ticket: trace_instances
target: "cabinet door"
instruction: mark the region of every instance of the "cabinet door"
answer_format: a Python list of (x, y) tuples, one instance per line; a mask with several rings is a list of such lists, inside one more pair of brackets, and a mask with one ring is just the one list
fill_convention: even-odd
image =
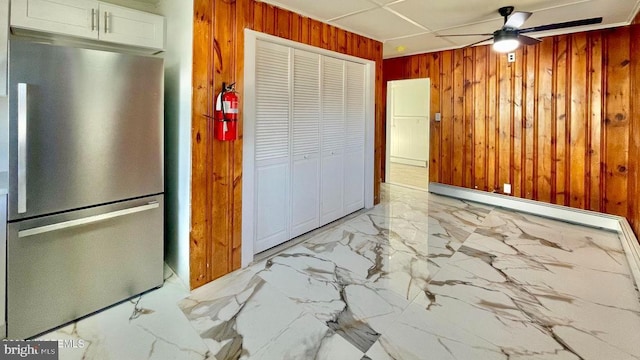
[(13, 0), (11, 4), (11, 26), (31, 30), (43, 31), (56, 34), (68, 35), (86, 38), (98, 39), (98, 2), (89, 0)]
[(320, 55), (300, 50), (294, 50), (293, 57), (292, 145), (293, 164), (292, 169), (292, 191), (291, 234), (292, 238), (319, 227), (319, 198), (320, 144), (320, 79), (319, 75)]
[(344, 104), (344, 61), (328, 57), (323, 57), (322, 74), (322, 104), (321, 149), (322, 153), (321, 170), (321, 213), (320, 226), (344, 216), (343, 199), (345, 127)]
[(164, 17), (132, 9), (104, 3), (100, 3), (100, 40), (123, 44), (159, 49), (164, 49)]
[(344, 170), (344, 202), (345, 214), (351, 213), (364, 207), (364, 153), (365, 131), (365, 66), (361, 64), (345, 62), (345, 101), (346, 127)]
[(255, 227), (254, 252), (259, 252), (270, 248), (290, 239), (289, 232), (290, 200), (289, 202), (290, 156), (289, 106), (291, 93), (289, 87), (289, 48), (282, 46), (258, 40), (256, 56), (256, 76), (255, 89), (256, 93), (255, 138)]

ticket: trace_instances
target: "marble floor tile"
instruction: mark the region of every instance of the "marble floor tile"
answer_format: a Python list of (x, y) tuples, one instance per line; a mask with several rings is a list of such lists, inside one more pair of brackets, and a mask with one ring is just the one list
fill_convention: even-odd
[(302, 359), (378, 360), (397, 359), (475, 360), (480, 359), (569, 359), (640, 360), (640, 296), (617, 234), (431, 194), (397, 186), (382, 185), (382, 204), (313, 232), (279, 252), (266, 254), (246, 269), (236, 271), (191, 292), (167, 270), (165, 286), (40, 337), (83, 346), (61, 348), (61, 359)]
[(487, 218), (487, 227), (481, 227), (471, 236), (429, 283), (425, 292), (416, 298), (389, 331), (385, 332), (367, 354), (372, 358), (419, 358), (428, 351), (439, 359), (640, 359), (640, 304), (633, 280), (616, 234), (577, 226), (532, 216), (495, 210)]
[(206, 359), (212, 356), (201, 338), (176, 304), (179, 300), (187, 296), (189, 292), (182, 282), (167, 267), (165, 284), (162, 288), (147, 293), (56, 330), (38, 337), (45, 340), (57, 340), (61, 345), (59, 359), (64, 360), (97, 359), (101, 360), (140, 359)]

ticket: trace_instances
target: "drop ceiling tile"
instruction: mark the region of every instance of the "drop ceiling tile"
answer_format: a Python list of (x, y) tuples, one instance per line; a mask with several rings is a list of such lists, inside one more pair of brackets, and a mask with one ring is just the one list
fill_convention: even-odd
[[(536, 11), (528, 20), (524, 25), (523, 28), (583, 19), (597, 17), (603, 17), (603, 23), (615, 24), (626, 22), (634, 8), (635, 4), (631, 1), (617, 1), (616, 6), (612, 6), (610, 0), (596, 0), (554, 9)], [(578, 27), (565, 29), (563, 33), (583, 31), (586, 28)]]
[(352, 29), (357, 32), (368, 35), (373, 38), (383, 41), (389, 39), (421, 33), (423, 33), (425, 30), (382, 8), (378, 8), (372, 10), (339, 19), (333, 22), (341, 27), (348, 29)]
[[(457, 46), (446, 39), (435, 37), (433, 33), (427, 33), (405, 38), (390, 40), (384, 43), (383, 50), (383, 58), (389, 58), (403, 56), (410, 54), (429, 52), (451, 48)], [(405, 48), (403, 52), (398, 52), (396, 48), (400, 46)]]
[(324, 21), (361, 11), (368, 10), (377, 6), (368, 0), (324, 0), (320, 1), (314, 0), (262, 0), (267, 3), (305, 15), (315, 19)]
[[(514, 4), (514, 0), (457, 0), (439, 1), (407, 0), (402, 2), (389, 5), (390, 8), (400, 13), (421, 25), (433, 30), (438, 30), (491, 20), (497, 20), (502, 23), (502, 18), (497, 11), (500, 7)], [(575, 3), (589, 3), (594, 0), (522, 0), (517, 2), (516, 7), (516, 11), (534, 11), (538, 9), (543, 9), (560, 7)]]
[[(502, 26), (502, 21), (498, 20), (494, 20), (481, 23), (465, 26), (444, 30), (436, 32), (440, 35), (457, 34), (491, 34)], [(444, 37), (458, 46), (465, 46), (490, 37), (492, 35), (480, 35), (476, 36), (458, 36)]]

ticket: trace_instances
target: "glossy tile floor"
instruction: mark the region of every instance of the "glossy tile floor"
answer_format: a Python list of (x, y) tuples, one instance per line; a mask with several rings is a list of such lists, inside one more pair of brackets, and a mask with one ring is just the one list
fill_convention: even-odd
[(315, 235), (308, 240), (241, 271), (235, 272), (190, 293), (169, 273), (165, 287), (41, 337), (51, 339), (83, 339), (83, 347), (62, 349), (61, 359), (380, 359), (640, 359), (640, 300), (617, 234), (433, 195), (403, 187), (383, 185), (383, 204)]
[(389, 170), (389, 178), (387, 182), (395, 184), (405, 185), (427, 190), (429, 179), (428, 168), (408, 165), (392, 162), (388, 162)]

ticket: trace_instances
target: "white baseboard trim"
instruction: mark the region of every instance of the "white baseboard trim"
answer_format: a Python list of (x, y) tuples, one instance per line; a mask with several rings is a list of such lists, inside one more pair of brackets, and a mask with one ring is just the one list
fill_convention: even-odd
[(618, 233), (632, 273), (636, 284), (636, 288), (640, 288), (640, 245), (626, 218), (618, 216), (551, 204), (494, 193), (490, 193), (482, 191), (437, 183), (429, 182), (428, 191), (435, 194), (466, 200), (508, 209), (586, 226), (610, 230)]

